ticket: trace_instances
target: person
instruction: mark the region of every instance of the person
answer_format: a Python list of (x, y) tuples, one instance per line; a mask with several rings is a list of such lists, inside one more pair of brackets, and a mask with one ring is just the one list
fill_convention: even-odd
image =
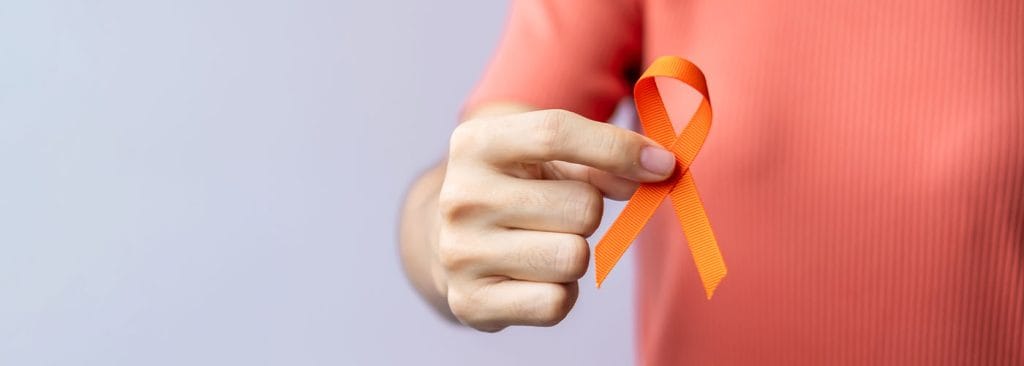
[[(551, 326), (561, 321), (572, 308), (589, 261), (588, 237), (600, 223), (603, 198), (627, 199), (639, 183), (663, 180), (672, 172), (673, 157), (643, 134), (605, 123), (644, 66), (660, 55), (675, 55), (691, 60), (705, 71), (715, 116), (711, 132), (691, 169), (730, 272), (711, 300), (706, 299), (675, 216), (664, 204), (632, 250), (638, 253), (638, 363), (653, 365), (704, 364), (1024, 364), (1024, 2), (1013, 0), (710, 1), (624, 0), (531, 0), (512, 3), (507, 27), (494, 58), (464, 108), (463, 121), (451, 134), (449, 156), (411, 186), (400, 222), (400, 251), (409, 280), (442, 314), (489, 333), (513, 325)], [(658, 82), (676, 128), (688, 121), (692, 92)]]

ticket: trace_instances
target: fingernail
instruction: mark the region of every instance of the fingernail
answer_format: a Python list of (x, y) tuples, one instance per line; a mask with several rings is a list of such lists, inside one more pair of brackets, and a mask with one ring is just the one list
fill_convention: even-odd
[(643, 168), (651, 172), (660, 176), (666, 176), (673, 172), (676, 161), (674, 155), (670, 152), (660, 148), (652, 146), (649, 146), (642, 149), (640, 157), (640, 163)]

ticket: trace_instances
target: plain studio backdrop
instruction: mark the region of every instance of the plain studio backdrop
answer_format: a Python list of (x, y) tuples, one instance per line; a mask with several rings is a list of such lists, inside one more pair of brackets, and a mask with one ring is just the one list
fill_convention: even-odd
[[(461, 104), (490, 58), (504, 22), (507, 3), (479, 1), (353, 1), (107, 0), (85, 1), (9, 0), (0, 3), (0, 365), (417, 365), (628, 364), (633, 362), (633, 260), (628, 257), (599, 292), (594, 289), (592, 271), (581, 282), (582, 293), (573, 313), (555, 328), (512, 328), (495, 335), (450, 326), (432, 313), (405, 281), (396, 253), (396, 217), (406, 187), (418, 173), (442, 156)], [(612, 204), (604, 223), (621, 207)]]

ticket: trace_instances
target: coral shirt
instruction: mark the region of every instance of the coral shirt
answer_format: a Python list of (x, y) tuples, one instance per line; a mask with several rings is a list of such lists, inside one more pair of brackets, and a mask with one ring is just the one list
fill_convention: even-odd
[[(715, 116), (712, 131), (691, 169), (730, 271), (710, 302), (706, 298), (674, 215), (663, 207), (634, 248), (638, 253), (638, 355), (640, 363), (652, 365), (769, 364), (1024, 364), (1024, 0), (846, 0), (720, 1), (526, 0), (513, 3), (507, 30), (491, 66), (467, 104), (512, 100), (538, 107), (567, 109), (597, 120), (606, 120), (622, 98), (628, 96), (636, 73), (659, 55), (677, 55), (693, 61), (706, 72)], [(668, 106), (675, 122), (688, 120), (690, 105)], [(669, 103), (688, 99), (685, 92), (666, 94)]]

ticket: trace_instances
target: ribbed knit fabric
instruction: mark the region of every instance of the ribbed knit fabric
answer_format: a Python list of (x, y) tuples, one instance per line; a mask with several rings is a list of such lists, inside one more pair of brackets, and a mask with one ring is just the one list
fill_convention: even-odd
[[(715, 112), (713, 129), (691, 169), (730, 271), (711, 301), (706, 300), (676, 218), (664, 206), (638, 244), (638, 362), (648, 365), (719, 364), (1024, 365), (1024, 0), (912, 0), (653, 1), (531, 0), (514, 3), (505, 37), (468, 107), (494, 101), (516, 101), (544, 108), (565, 108), (602, 121), (628, 92), (634, 72), (659, 55), (681, 55), (705, 71)], [(683, 89), (662, 85), (674, 121), (686, 121), (697, 99)]]

